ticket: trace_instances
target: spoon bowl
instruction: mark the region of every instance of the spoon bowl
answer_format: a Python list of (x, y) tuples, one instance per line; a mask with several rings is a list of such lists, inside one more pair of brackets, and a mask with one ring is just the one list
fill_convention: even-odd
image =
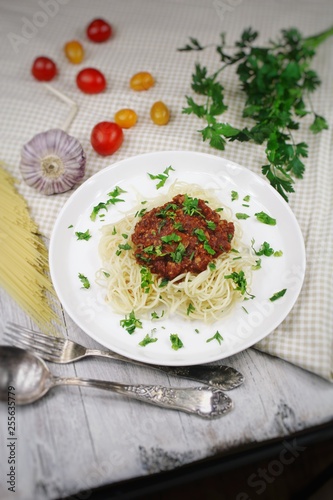
[(2, 346), (0, 349), (0, 401), (7, 401), (8, 397), (8, 387), (14, 387), (15, 399), (16, 404), (22, 405), (31, 403), (37, 400), (47, 393), (52, 386), (52, 376), (43, 360), (23, 349), (9, 346)]

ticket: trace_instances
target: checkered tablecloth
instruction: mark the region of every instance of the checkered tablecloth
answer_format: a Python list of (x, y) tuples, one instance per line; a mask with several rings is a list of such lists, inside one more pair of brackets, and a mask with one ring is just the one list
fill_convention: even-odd
[[(191, 75), (196, 61), (200, 61), (213, 71), (220, 64), (214, 50), (184, 54), (176, 50), (187, 42), (189, 36), (194, 36), (204, 44), (217, 43), (221, 32), (225, 32), (231, 45), (238, 38), (243, 29), (251, 26), (260, 32), (259, 44), (277, 36), (280, 29), (295, 26), (306, 36), (325, 30), (333, 24), (333, 3), (329, 0), (211, 0), (79, 0), (2, 0), (0, 6), (0, 114), (0, 157), (19, 180), (20, 147), (39, 132), (62, 126), (71, 109), (30, 76), (30, 67), (35, 57), (46, 54), (57, 62), (60, 74), (52, 84), (78, 104), (79, 111), (68, 132), (80, 140), (87, 155), (87, 165), (85, 179), (114, 162), (137, 154), (160, 150), (189, 150), (209, 153), (230, 159), (259, 173), (265, 157), (263, 148), (249, 144), (230, 144), (224, 152), (213, 151), (197, 132), (200, 125), (197, 118), (183, 115), (181, 111), (185, 103), (184, 96), (190, 92)], [(333, 75), (333, 38), (319, 48), (313, 64), (323, 83), (312, 99), (313, 107), (329, 121), (330, 129), (315, 137), (306, 128), (307, 120), (296, 138), (309, 143), (309, 152), (304, 180), (297, 182), (295, 194), (290, 196), (290, 204), (301, 226), (307, 250), (307, 269), (304, 285), (298, 301), (286, 319), (276, 330), (257, 345), (259, 349), (283, 358), (333, 382), (333, 309), (331, 304), (333, 293), (333, 184), (331, 162), (333, 119), (332, 79)], [(92, 150), (89, 138), (92, 127), (99, 121), (113, 120), (114, 112), (123, 107), (135, 108), (139, 118), (137, 125), (126, 132), (123, 146), (112, 157), (101, 157)], [(32, 215), (43, 234), (49, 237), (58, 212), (72, 192), (48, 197), (39, 194), (22, 182), (18, 188), (28, 202)], [(97, 95), (86, 95), (77, 90), (75, 79), (78, 70), (91, 65), (102, 70), (108, 81), (107, 91)], [(222, 77), (229, 108), (223, 119), (241, 127), (240, 117), (243, 101), (235, 74), (232, 69)], [(114, 29), (114, 37), (107, 44), (93, 44), (85, 38), (85, 26), (95, 17), (102, 17), (110, 21)], [(78, 66), (70, 65), (63, 54), (63, 43), (73, 39), (82, 40), (86, 51), (86, 59)], [(147, 92), (140, 93), (129, 90), (129, 79), (135, 73), (142, 70), (149, 71), (156, 77), (156, 85)], [(155, 127), (149, 116), (150, 106), (157, 100), (163, 100), (171, 109), (171, 120), (167, 127)]]

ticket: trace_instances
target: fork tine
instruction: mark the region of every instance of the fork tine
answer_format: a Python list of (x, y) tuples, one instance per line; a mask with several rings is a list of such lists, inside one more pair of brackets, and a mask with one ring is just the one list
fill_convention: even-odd
[(24, 331), (25, 332), (41, 339), (45, 340), (49, 344), (51, 343), (55, 345), (58, 344), (64, 345), (65, 339), (61, 337), (56, 337), (44, 334), (28, 328), (26, 327), (21, 326), (12, 322), (7, 322), (7, 327), (13, 331), (20, 333)]
[(25, 349), (34, 353), (41, 356), (42, 358), (52, 362), (57, 362), (59, 359), (59, 355), (53, 355), (47, 350), (34, 346), (33, 347), (27, 342), (26, 342), (22, 339), (19, 340), (11, 338), (10, 343), (11, 345)]
[(37, 336), (33, 334), (22, 331), (22, 332), (18, 329), (13, 329), (10, 327), (8, 327), (8, 331), (5, 331), (4, 334), (9, 339), (13, 339), (15, 338), (17, 342), (22, 341), (26, 345), (30, 345), (30, 346), (42, 349), (46, 352), (51, 352), (52, 354), (59, 355), (62, 353), (63, 344), (56, 344), (49, 342), (43, 337)]
[(22, 328), (13, 324), (8, 324), (7, 329), (9, 330), (14, 334), (21, 336), (23, 336), (28, 339), (31, 339), (42, 344), (56, 348), (62, 348), (65, 342), (65, 339), (51, 337), (42, 333), (31, 330), (27, 328)]

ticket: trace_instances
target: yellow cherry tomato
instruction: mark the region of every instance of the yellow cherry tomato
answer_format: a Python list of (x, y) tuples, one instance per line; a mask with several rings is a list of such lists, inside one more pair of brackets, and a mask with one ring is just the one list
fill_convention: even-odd
[(158, 125), (166, 125), (169, 121), (170, 117), (170, 113), (168, 108), (167, 107), (162, 101), (157, 101), (159, 102), (155, 102), (151, 108), (150, 113), (151, 118), (154, 123)]
[(130, 81), (130, 87), (134, 90), (138, 91), (147, 90), (153, 86), (155, 82), (153, 77), (150, 73), (146, 72), (140, 72), (134, 75), (133, 75)]
[(73, 40), (74, 41), (67, 42), (64, 47), (64, 51), (66, 56), (70, 62), (74, 64), (78, 64), (81, 63), (84, 58), (84, 49), (80, 42)]
[(131, 109), (127, 108), (125, 108), (118, 111), (117, 111), (114, 117), (114, 121), (122, 128), (128, 129), (135, 125), (137, 121), (137, 115), (135, 111)]

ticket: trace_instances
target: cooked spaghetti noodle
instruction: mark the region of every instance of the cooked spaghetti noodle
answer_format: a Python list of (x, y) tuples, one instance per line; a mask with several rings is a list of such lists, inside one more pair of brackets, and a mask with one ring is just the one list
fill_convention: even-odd
[(127, 314), (134, 310), (136, 315), (146, 316), (157, 310), (161, 314), (162, 309), (164, 315), (176, 313), (188, 319), (200, 319), (206, 322), (213, 321), (228, 313), (237, 301), (243, 300), (244, 296), (235, 285), (234, 281), (224, 277), (234, 273), (244, 272), (248, 292), (251, 282), (251, 268), (256, 263), (250, 249), (243, 244), (241, 238), (241, 229), (238, 222), (232, 220), (232, 211), (222, 204), (211, 191), (205, 191), (199, 186), (176, 182), (171, 187), (166, 195), (160, 196), (138, 207), (145, 207), (147, 211), (169, 201), (176, 195), (180, 193), (185, 193), (189, 196), (207, 200), (210, 208), (214, 210), (223, 207), (223, 219), (234, 223), (235, 229), (231, 252), (225, 252), (215, 259), (212, 266), (208, 265), (206, 269), (198, 274), (190, 272), (183, 273), (166, 282), (162, 277), (150, 272), (146, 267), (138, 263), (135, 256), (135, 249), (131, 239), (136, 224), (140, 219), (139, 210), (129, 213), (117, 223), (104, 226), (99, 246), (99, 252), (102, 262), (102, 267), (97, 274), (97, 281), (106, 288), (106, 301), (110, 303), (116, 312)]

